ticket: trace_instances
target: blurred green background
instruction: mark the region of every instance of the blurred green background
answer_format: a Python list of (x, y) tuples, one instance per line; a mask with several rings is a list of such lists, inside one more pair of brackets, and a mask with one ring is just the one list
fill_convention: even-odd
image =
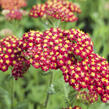
[[(49, 84), (51, 74), (49, 73), (47, 74), (39, 69), (37, 69), (37, 70), (32, 67), (31, 66), (29, 70), (24, 76), (24, 78), (19, 79), (16, 81), (11, 78), (13, 77), (10, 77), (11, 72), (10, 68), (7, 72), (0, 72), (0, 109), (12, 109), (11, 106), (11, 102), (13, 98), (13, 101), (14, 109), (43, 109), (42, 105), (45, 101), (47, 96), (48, 91), (50, 94), (47, 109), (62, 109), (63, 107), (67, 107), (68, 102), (70, 99), (71, 105), (78, 105), (82, 107), (82, 109), (109, 109), (109, 105), (108, 103), (106, 104), (99, 102), (89, 105), (78, 102), (73, 102), (73, 99), (75, 99), (75, 95), (71, 92), (73, 91), (72, 87), (68, 86), (68, 84), (65, 84), (62, 74), (60, 70), (54, 71), (53, 72), (53, 79), (51, 87)], [(65, 29), (74, 28), (79, 28), (84, 31), (90, 34), (90, 36), (92, 39), (94, 43), (94, 48), (95, 52), (105, 57), (109, 62), (109, 0), (70, 0), (80, 5), (82, 12), (79, 16), (78, 14), (79, 19), (77, 22), (73, 23), (62, 23), (61, 27)], [(4, 18), (2, 14), (0, 14), (0, 37), (4, 37), (2, 30), (5, 29), (11, 29), (14, 35), (15, 35), (21, 38), (25, 31), (26, 32), (30, 30), (38, 30), (43, 31), (48, 28), (46, 24), (45, 25), (46, 20), (38, 18), (38, 19), (31, 18), (27, 16), (23, 17), (24, 18), (20, 21), (8, 21)], [(28, 0), (28, 6), (24, 8), (24, 10), (29, 11), (34, 4), (39, 3), (45, 2), (45, 0)]]

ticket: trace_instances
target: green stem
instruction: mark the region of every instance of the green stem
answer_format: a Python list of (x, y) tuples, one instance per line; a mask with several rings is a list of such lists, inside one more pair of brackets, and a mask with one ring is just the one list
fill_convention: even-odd
[(11, 109), (14, 109), (14, 78), (12, 76), (11, 87)]
[[(50, 94), (51, 93), (47, 92), (47, 95), (45, 100), (44, 107), (46, 109), (47, 107), (50, 96)], [(53, 81), (53, 72), (51, 70), (50, 75), (50, 76), (49, 87), (50, 87)]]
[(63, 84), (64, 92), (65, 97), (65, 101), (67, 105), (68, 107), (70, 103), (70, 102), (68, 98), (68, 94), (66, 86), (66, 84)]
[(87, 109), (89, 109), (90, 105), (91, 104), (87, 104)]

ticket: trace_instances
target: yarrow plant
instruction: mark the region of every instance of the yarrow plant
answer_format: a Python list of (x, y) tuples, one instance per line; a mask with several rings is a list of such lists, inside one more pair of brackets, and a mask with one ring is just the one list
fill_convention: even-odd
[(86, 87), (89, 91), (89, 98), (87, 97), (91, 103), (98, 100), (97, 99), (93, 100), (94, 99), (94, 95), (98, 96), (98, 94), (103, 102), (107, 102), (109, 99), (109, 83), (108, 85), (109, 79), (108, 81), (109, 75), (109, 71), (108, 66), (109, 68), (108, 62), (102, 57), (97, 54), (94, 53), (93, 48), (93, 44), (89, 36), (83, 32), (77, 29), (63, 30), (59, 28), (52, 28), (50, 29), (43, 32), (44, 33), (37, 31), (31, 31), (24, 34), (22, 39), (18, 40), (14, 36), (3, 38), (0, 42), (1, 47), (0, 48), (0, 60), (1, 68), (0, 68), (2, 71), (6, 71), (10, 65), (13, 66), (12, 75), (17, 79), (18, 77), (22, 77), (22, 76), (28, 69), (31, 63), (35, 68), (42, 68), (43, 71), (47, 71), (50, 69), (60, 69), (63, 73), (64, 78), (65, 82), (68, 82), (70, 86), (72, 86), (75, 90), (79, 91), (82, 89), (86, 89)]
[[(95, 53), (94, 52), (94, 48), (93, 43), (91, 39), (88, 34), (78, 29), (71, 29), (65, 30), (58, 27), (56, 28), (53, 27), (42, 32), (40, 31), (36, 31), (32, 30), (23, 34), (23, 38), (19, 39), (14, 36), (10, 36), (6, 37), (1, 40), (0, 41), (0, 70), (3, 71), (7, 71), (10, 66), (12, 69), (12, 75), (16, 79), (17, 79), (24, 76), (24, 72), (25, 74), (31, 65), (36, 69), (40, 68), (44, 71), (46, 72), (50, 70), (55, 70), (60, 69), (62, 72), (65, 82), (69, 84), (74, 90), (78, 92), (76, 96), (77, 99), (82, 99), (85, 103), (89, 103), (90, 104), (98, 101), (98, 98), (100, 98), (102, 102), (106, 103), (109, 99), (109, 65), (105, 58), (102, 57)], [(38, 4), (32, 7), (30, 11), (30, 16), (35, 18), (40, 17), (46, 17), (46, 18), (50, 17), (58, 19), (62, 20), (60, 21), (72, 22), (76, 21), (78, 19), (74, 14), (74, 12), (79, 13), (81, 12), (80, 8), (75, 4), (71, 2), (62, 0), (49, 0), (43, 4)], [(9, 8), (11, 12), (7, 14), (7, 16), (11, 16), (12, 19), (21, 19), (21, 14), (16, 10)], [(62, 109), (81, 109), (81, 107), (77, 106), (65, 108)], [(18, 9), (24, 5), (19, 4), (19, 5), (14, 8)], [(4, 5), (2, 7), (6, 8), (4, 6)], [(2, 6), (2, 1), (1, 4)]]

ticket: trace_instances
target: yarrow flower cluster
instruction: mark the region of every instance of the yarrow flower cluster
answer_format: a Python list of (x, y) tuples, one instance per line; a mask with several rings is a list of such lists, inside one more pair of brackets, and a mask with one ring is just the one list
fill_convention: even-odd
[(21, 20), (22, 16), (22, 12), (19, 10), (9, 10), (9, 13), (6, 14), (6, 18), (9, 20), (17, 19), (15, 20)]
[[(22, 49), (26, 49), (27, 52), (24, 52), (24, 55), (27, 56), (32, 63), (32, 65), (36, 67), (37, 68), (41, 67), (43, 69), (41, 70), (48, 71), (50, 69), (56, 69), (60, 68), (63, 72), (64, 75), (64, 69), (63, 69), (65, 65), (73, 65), (77, 60), (75, 56), (74, 55), (75, 51), (73, 54), (74, 48), (74, 46), (78, 54), (78, 49), (74, 45), (79, 43), (79, 41), (76, 42), (77, 38), (74, 36), (75, 37), (75, 41), (74, 42), (72, 41), (73, 39), (70, 40), (70, 32), (61, 30), (60, 28), (51, 28), (50, 30), (46, 30), (43, 34), (41, 32), (35, 31), (31, 31), (23, 35), (23, 44), (24, 48)], [(86, 56), (93, 50), (92, 43), (90, 43), (91, 40), (90, 39), (87, 35), (84, 35), (84, 41), (85, 43), (85, 39), (87, 43), (89, 40), (89, 43), (82, 47), (81, 48), (86, 51), (84, 51), (85, 55), (81, 53), (81, 57), (85, 57)], [(79, 30), (72, 29), (68, 31), (72, 31), (74, 30), (75, 32)], [(90, 49), (89, 49), (85, 46), (89, 46)], [(87, 54), (86, 50), (87, 51), (89, 52)], [(67, 74), (66, 72), (65, 74)]]
[[(102, 57), (98, 55), (93, 52), (93, 44), (89, 36), (83, 32), (79, 30), (75, 29), (66, 30), (62, 30), (59, 28), (52, 28), (48, 30), (47, 30), (42, 33), (37, 31), (31, 31), (23, 35), (23, 46), (25, 50), (24, 54), (29, 60), (32, 65), (36, 68), (42, 68), (42, 70), (47, 71), (50, 69), (61, 69), (61, 70), (63, 73), (65, 81), (69, 83), (74, 89), (79, 91), (79, 90), (83, 88), (87, 88), (89, 91), (90, 92), (96, 92), (96, 94), (100, 95), (103, 102), (105, 96), (103, 95), (108, 95), (108, 74), (109, 76), (108, 62)], [(108, 98), (105, 99), (108, 100)]]
[(26, 6), (27, 5), (26, 0), (0, 0), (0, 4), (3, 9), (13, 10), (14, 9), (19, 9)]
[[(36, 68), (40, 68), (44, 71), (48, 71), (50, 69), (59, 69), (62, 71), (64, 78), (65, 82), (69, 83), (75, 90), (79, 91), (82, 89), (88, 89), (89, 93), (87, 99), (89, 99), (90, 104), (91, 103), (95, 101), (97, 101), (97, 96), (100, 96), (103, 102), (107, 102), (109, 99), (109, 65), (105, 58), (102, 57), (97, 54), (94, 53), (93, 48), (93, 44), (90, 37), (85, 33), (77, 29), (63, 30), (59, 28), (50, 28), (50, 29), (43, 32), (43, 33), (39, 31), (31, 31), (24, 34), (22, 39), (18, 40), (15, 38), (8, 38), (2, 39), (0, 43), (1, 47), (0, 58), (1, 69), (2, 71), (6, 71), (10, 65), (14, 67), (13, 69), (13, 73), (12, 73), (15, 78), (22, 76), (24, 72), (26, 72), (31, 64)], [(15, 63), (15, 65), (13, 65), (13, 60)], [(14, 54), (14, 59), (13, 57), (11, 58)], [(91, 97), (94, 96), (94, 98)]]
[(108, 83), (109, 82), (108, 79), (109, 74), (108, 63), (105, 59), (94, 53), (90, 54), (87, 58), (83, 58), (83, 60), (78, 62), (73, 66), (73, 70), (71, 74), (70, 72), (67, 73), (68, 77), (64, 76), (66, 80), (67, 77), (67, 83), (68, 81), (70, 85), (77, 90), (80, 90), (82, 88), (89, 88), (87, 89), (91, 92), (95, 92), (100, 95), (103, 102), (105, 101), (106, 98), (106, 100), (106, 102), (109, 98), (107, 97), (103, 99), (103, 98), (105, 94), (108, 96), (108, 89), (109, 91), (108, 86), (109, 86)]
[(26, 6), (27, 4), (26, 5), (26, 0), (0, 0), (0, 4), (3, 10), (2, 14), (3, 12), (3, 15), (5, 15), (7, 19), (12, 20), (14, 19), (19, 20), (22, 18), (23, 14), (21, 10), (19, 9)]
[(18, 46), (20, 46), (20, 42), (19, 39), (18, 39), (14, 36), (9, 36), (1, 40), (0, 41), (0, 70), (3, 71), (3, 72), (8, 70), (8, 67), (13, 67), (12, 74), (17, 80), (17, 77), (21, 77), (24, 72), (23, 72), (25, 68), (25, 72), (26, 71), (28, 66), (29, 66), (24, 57), (24, 56), (21, 55), (21, 53), (22, 49)]
[(46, 16), (50, 16), (57, 19), (61, 19), (61, 21), (72, 22), (76, 21), (79, 19), (74, 15), (75, 11), (77, 13), (81, 13), (81, 11), (78, 5), (75, 4), (71, 2), (63, 0), (57, 0), (49, 1), (49, 0), (44, 4), (40, 4), (34, 5), (30, 11), (30, 16), (35, 18), (40, 17)]

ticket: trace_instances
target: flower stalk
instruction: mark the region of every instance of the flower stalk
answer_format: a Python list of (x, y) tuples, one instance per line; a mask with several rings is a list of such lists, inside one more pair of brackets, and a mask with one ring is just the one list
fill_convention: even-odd
[[(47, 93), (47, 95), (45, 100), (44, 107), (46, 109), (49, 101), (50, 95), (51, 94), (48, 90)], [(53, 80), (53, 73), (50, 69), (50, 76), (49, 87), (51, 87)]]
[(12, 77), (11, 84), (11, 109), (14, 109), (14, 77)]

